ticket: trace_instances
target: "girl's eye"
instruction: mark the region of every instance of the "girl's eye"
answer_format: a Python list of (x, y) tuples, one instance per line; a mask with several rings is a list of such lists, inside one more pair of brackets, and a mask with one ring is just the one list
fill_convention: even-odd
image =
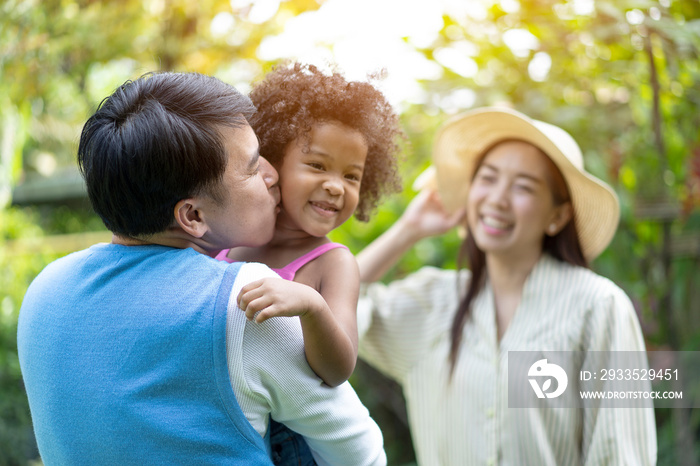
[(314, 169), (321, 170), (323, 169), (323, 166), (321, 164), (313, 162), (309, 163), (307, 163), (308, 166)]
[(347, 176), (346, 174), (346, 179), (351, 180), (349, 181), (354, 181), (359, 182), (361, 178), (360, 177), (360, 176), (352, 174), (348, 174)]

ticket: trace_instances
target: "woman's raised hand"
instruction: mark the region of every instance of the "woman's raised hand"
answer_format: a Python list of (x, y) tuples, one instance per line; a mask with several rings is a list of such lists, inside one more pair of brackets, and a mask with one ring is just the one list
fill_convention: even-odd
[(360, 272), (361, 282), (366, 283), (379, 280), (401, 257), (408, 250), (419, 240), (428, 237), (443, 234), (458, 225), (465, 218), (465, 208), (451, 214), (445, 212), (437, 192), (424, 188), (410, 203), (400, 218), (384, 233), (375, 240), (356, 256)]
[(415, 240), (444, 234), (461, 223), (462, 223), (465, 217), (465, 207), (453, 213), (448, 213), (444, 208), (440, 200), (439, 194), (435, 191), (430, 189), (424, 189), (416, 195), (408, 206), (399, 220), (403, 228), (409, 229), (416, 235)]

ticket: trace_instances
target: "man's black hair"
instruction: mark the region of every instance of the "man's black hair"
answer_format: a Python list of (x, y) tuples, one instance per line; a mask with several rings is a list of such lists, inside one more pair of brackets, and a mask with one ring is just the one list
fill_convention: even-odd
[(240, 127), (247, 125), (255, 110), (251, 100), (229, 85), (216, 78), (195, 73), (163, 73), (148, 73), (133, 81), (127, 81), (101, 103), (93, 116), (88, 119), (82, 131), (78, 152), (78, 165), (86, 183), (90, 202), (109, 230), (124, 237), (145, 237), (163, 231), (174, 222), (174, 206), (181, 200), (203, 192), (219, 199), (218, 189), (228, 161), (220, 131), (221, 126)]

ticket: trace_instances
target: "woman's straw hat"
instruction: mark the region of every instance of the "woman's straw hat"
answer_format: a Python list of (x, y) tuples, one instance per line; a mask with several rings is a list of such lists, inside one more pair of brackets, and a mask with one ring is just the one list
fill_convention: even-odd
[(491, 107), (472, 110), (450, 119), (437, 132), (434, 143), (433, 156), (437, 188), (447, 211), (452, 212), (466, 205), (469, 188), (477, 160), (485, 151), (501, 140), (515, 139), (531, 143), (547, 154), (560, 170), (567, 184), (572, 202), (578, 234), (584, 256), (590, 261), (599, 255), (609, 244), (617, 228), (620, 213), (618, 197), (610, 186), (584, 170), (581, 149), (570, 135), (559, 127), (532, 119), (512, 109)]

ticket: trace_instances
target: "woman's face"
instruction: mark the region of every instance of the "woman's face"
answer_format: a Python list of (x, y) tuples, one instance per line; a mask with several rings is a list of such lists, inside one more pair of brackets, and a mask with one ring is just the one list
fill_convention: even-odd
[(523, 256), (538, 257), (541, 253), (544, 234), (554, 235), (564, 227), (571, 217), (570, 203), (555, 205), (551, 189), (552, 177), (550, 162), (537, 148), (525, 142), (509, 141), (497, 145), (486, 154), (473, 179), (467, 203), (467, 218), (470, 231), (476, 244), (485, 254), (513, 260)]

